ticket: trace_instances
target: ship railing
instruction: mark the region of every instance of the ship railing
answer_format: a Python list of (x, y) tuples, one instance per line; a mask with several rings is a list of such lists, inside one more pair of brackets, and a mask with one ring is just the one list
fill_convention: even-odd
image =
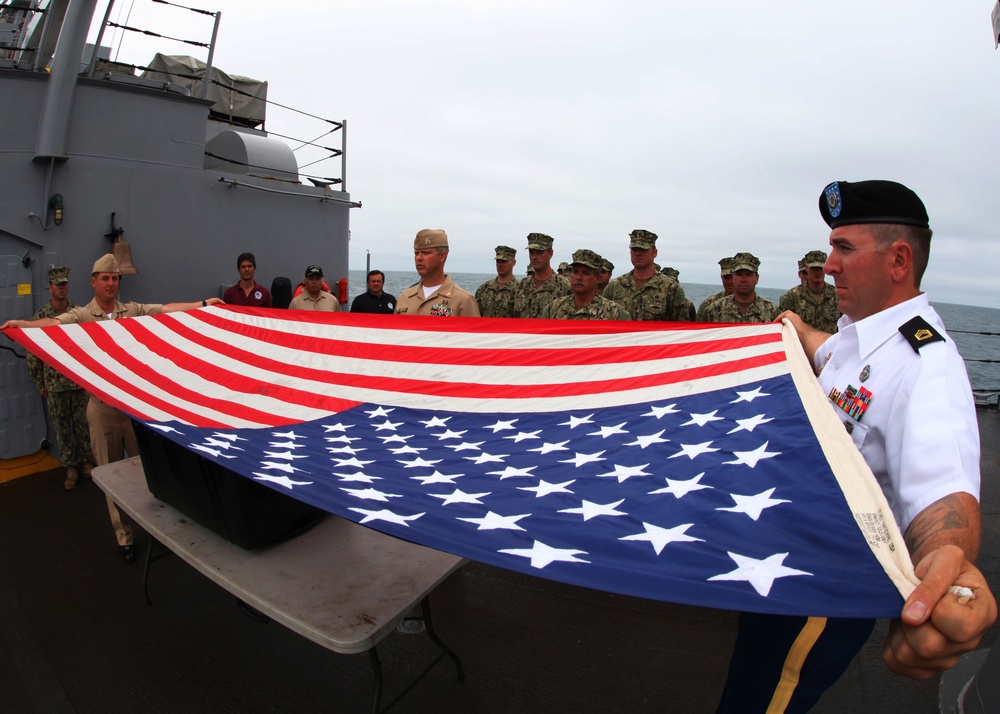
[(44, 18), (43, 31), (38, 43), (44, 46), (49, 20), (48, 8), (39, 8), (36, 0), (29, 5), (23, 1), (10, 0), (6, 2), (0, 2), (0, 58), (1, 66), (9, 68), (21, 68), (24, 55), (34, 56), (32, 68), (37, 70), (39, 63), (39, 47), (30, 47), (25, 44), (29, 39), (29, 32), (39, 16)]
[[(1000, 404), (1000, 386), (981, 388), (973, 388), (973, 396), (977, 408), (990, 409), (997, 409)], [(960, 334), (975, 335), (993, 337), (1000, 337), (1000, 333), (995, 332), (981, 331), (957, 330), (953, 329), (948, 331), (953, 334)], [(972, 358), (964, 357), (965, 363), (988, 364), (1000, 364), (1000, 359), (988, 359)]]
[[(311, 152), (304, 162), (300, 155), (299, 175), (317, 186), (322, 187), (339, 186), (340, 190), (347, 192), (347, 121), (328, 119), (243, 90), (231, 83), (213, 76), (213, 59), (222, 12), (202, 10), (161, 0), (151, 0), (157, 4), (212, 17), (214, 21), (211, 41), (207, 42), (164, 35), (150, 30), (110, 21), (111, 3), (104, 19), (87, 72), (90, 77), (99, 65), (98, 52), (105, 27), (144, 35), (206, 49), (208, 53), (204, 73), (199, 75), (171, 72), (169, 76), (202, 83), (202, 97), (207, 98), (210, 86), (216, 86), (231, 94), (240, 95), (262, 102), (268, 107), (275, 107), (324, 124), (323, 131), (313, 138), (304, 139), (267, 130), (265, 119), (253, 123), (241, 121), (238, 117), (211, 112), (212, 118), (235, 127), (249, 128), (292, 142), (292, 153), (303, 151)], [(302, 172), (304, 168), (321, 165), (325, 162), (340, 158), (340, 177), (334, 177)], [(124, 67), (133, 75), (139, 71), (163, 72), (162, 70), (138, 65), (129, 65), (115, 62), (120, 67)], [(268, 169), (247, 164), (205, 152), (212, 158), (248, 168)], [(340, 146), (329, 146), (324, 140), (339, 131)]]

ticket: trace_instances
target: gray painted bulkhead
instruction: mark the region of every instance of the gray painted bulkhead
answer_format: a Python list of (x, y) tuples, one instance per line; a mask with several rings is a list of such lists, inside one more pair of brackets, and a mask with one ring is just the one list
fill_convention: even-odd
[[(221, 287), (237, 282), (236, 256), (245, 250), (257, 255), (257, 281), (268, 287), (275, 276), (286, 276), (296, 283), (309, 263), (320, 263), (331, 287), (348, 274), (350, 196), (345, 192), (252, 175), (257, 169), (235, 166), (232, 171), (205, 170), (205, 138), (227, 127), (208, 120), (209, 102), (159, 88), (149, 88), (130, 76), (127, 84), (101, 79), (77, 79), (63, 159), (35, 158), (36, 140), (48, 74), (0, 68), (0, 318), (28, 318), (48, 300), (47, 269), (59, 264), (71, 267), (69, 299), (81, 305), (93, 298), (88, 275), (95, 259), (110, 250), (111, 214), (130, 246), (132, 259), (142, 274), (123, 276), (121, 298), (143, 302), (190, 301), (221, 295)], [(3, 349), (0, 362), (0, 459), (36, 452), (46, 435), (44, 412), (21, 359)], [(48, 203), (54, 193), (63, 196), (65, 217), (60, 226), (53, 225)]]

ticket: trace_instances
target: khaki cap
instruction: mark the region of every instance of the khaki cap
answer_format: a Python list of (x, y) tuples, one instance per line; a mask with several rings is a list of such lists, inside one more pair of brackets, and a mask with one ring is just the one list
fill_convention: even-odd
[(591, 268), (598, 271), (603, 271), (604, 260), (601, 256), (592, 250), (585, 249), (581, 249), (574, 252), (572, 256), (572, 265), (580, 264)]
[(118, 262), (111, 253), (107, 253), (97, 260), (93, 265), (92, 274), (103, 273), (121, 273)]
[(528, 246), (526, 247), (530, 250), (550, 250), (553, 246), (553, 239), (551, 236), (541, 233), (530, 233), (527, 237)]
[(416, 235), (414, 242), (414, 251), (426, 248), (448, 248), (448, 238), (446, 232), (441, 229), (422, 229)]
[(68, 282), (68, 276), (70, 269), (67, 267), (60, 266), (51, 268), (48, 272), (49, 284), (62, 284)]
[(733, 266), (733, 272), (740, 270), (748, 270), (757, 274), (760, 263), (760, 260), (753, 255), (747, 252), (740, 252), (733, 256), (734, 265)]

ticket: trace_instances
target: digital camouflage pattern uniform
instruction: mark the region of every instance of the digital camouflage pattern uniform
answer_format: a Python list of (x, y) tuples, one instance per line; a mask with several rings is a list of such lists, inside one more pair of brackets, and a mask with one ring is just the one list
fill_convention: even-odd
[[(541, 317), (555, 319), (592, 320), (628, 320), (631, 316), (616, 302), (605, 298), (595, 293), (589, 303), (581, 308), (576, 305), (574, 294), (556, 299), (543, 310)], [(603, 269), (606, 261), (596, 252), (586, 249), (581, 249), (574, 252), (571, 266), (581, 265), (591, 269), (596, 277)]]
[(481, 284), (475, 292), (475, 299), (479, 306), (481, 317), (514, 317), (514, 300), (518, 284), (517, 279), (513, 279), (503, 285), (498, 284), (498, 277)]
[(604, 291), (603, 297), (617, 302), (631, 315), (631, 319), (642, 321), (654, 320), (667, 321), (683, 321), (689, 319), (688, 301), (678, 281), (660, 273), (656, 273), (639, 288), (632, 272), (630, 272), (613, 280)]
[(741, 313), (732, 294), (716, 300), (706, 307), (703, 321), (718, 323), (762, 323), (773, 322), (777, 317), (780, 311), (776, 305), (758, 295), (745, 313)]
[[(779, 301), (780, 310), (792, 310), (809, 325), (824, 332), (832, 334), (837, 332), (837, 322), (840, 316), (839, 301), (835, 287), (825, 282), (822, 291), (818, 296), (809, 288), (808, 281), (793, 288), (784, 294)], [(814, 250), (807, 253), (799, 263), (799, 269), (808, 271), (817, 268), (823, 269), (828, 256), (824, 251)]]
[(581, 320), (631, 320), (629, 313), (622, 308), (617, 302), (595, 295), (592, 301), (580, 309), (575, 304), (573, 294), (555, 300), (545, 308), (541, 317), (545, 318)]
[[(514, 317), (514, 299), (518, 282), (511, 274), (511, 279), (502, 286), (499, 282), (499, 276), (480, 285), (475, 292), (475, 299), (479, 306), (481, 317)], [(507, 246), (497, 246), (495, 250), (495, 258), (496, 262), (513, 260), (516, 256), (516, 250)]]
[(540, 287), (534, 287), (534, 278), (530, 275), (518, 282), (514, 299), (514, 316), (519, 317), (536, 318), (541, 317), (544, 309), (557, 298), (573, 294), (568, 280), (554, 272)]
[[(89, 429), (86, 412), (89, 395), (83, 389), (32, 354), (27, 354), (27, 367), (32, 381), (39, 390), (45, 389), (48, 412), (57, 436), (61, 464), (68, 468), (95, 463), (90, 443)], [(57, 317), (60, 313), (49, 302), (35, 313), (31, 320)], [(78, 307), (73, 303), (68, 302), (67, 309)]]
[(792, 288), (781, 297), (779, 303), (780, 310), (791, 310), (801, 317), (805, 323), (824, 332), (832, 334), (837, 332), (837, 322), (840, 316), (839, 301), (835, 287), (828, 283), (824, 283), (822, 293), (818, 296), (805, 284)]
[(717, 300), (726, 296), (726, 292), (723, 290), (710, 296), (704, 300), (702, 302), (699, 306), (697, 312), (697, 321), (709, 321), (706, 317), (708, 308)]

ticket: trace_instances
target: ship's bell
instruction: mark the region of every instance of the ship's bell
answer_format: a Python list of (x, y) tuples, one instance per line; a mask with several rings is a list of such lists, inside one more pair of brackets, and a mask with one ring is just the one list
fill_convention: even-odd
[(125, 275), (133, 275), (141, 273), (135, 265), (132, 260), (129, 244), (123, 240), (124, 229), (119, 229), (117, 236), (111, 247), (111, 251), (119, 266), (120, 274)]

